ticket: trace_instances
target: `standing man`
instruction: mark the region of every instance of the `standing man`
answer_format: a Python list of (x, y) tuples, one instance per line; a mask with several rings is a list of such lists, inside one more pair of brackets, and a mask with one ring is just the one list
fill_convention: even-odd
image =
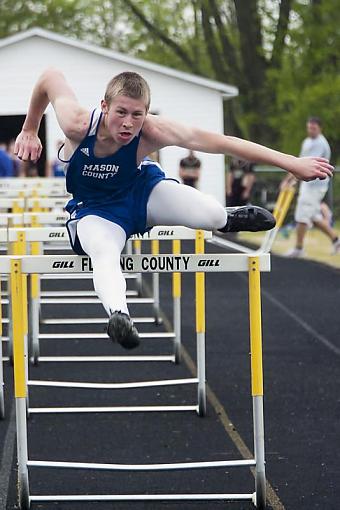
[(184, 184), (192, 187), (197, 188), (197, 186), (200, 174), (201, 162), (194, 154), (193, 150), (190, 150), (188, 156), (180, 160), (180, 165), (179, 174), (180, 178)]
[(227, 174), (226, 183), (226, 205), (231, 207), (247, 205), (249, 202), (252, 189), (255, 181), (254, 164), (248, 161), (233, 157), (230, 164), (230, 169)]
[[(340, 253), (340, 241), (337, 234), (324, 217), (322, 213), (322, 202), (328, 190), (330, 178), (328, 177), (323, 180), (317, 179), (313, 181), (300, 183), (298, 198), (295, 212), (296, 230), (296, 246), (286, 254), (290, 257), (304, 257), (304, 241), (307, 230), (313, 225), (320, 229), (331, 241), (333, 245), (333, 254)], [(300, 157), (309, 156), (331, 158), (331, 152), (330, 147), (326, 138), (322, 133), (322, 124), (320, 118), (316, 117), (310, 117), (307, 121), (307, 138), (303, 141), (300, 153)], [(283, 182), (281, 187), (290, 186), (298, 181), (290, 174)]]

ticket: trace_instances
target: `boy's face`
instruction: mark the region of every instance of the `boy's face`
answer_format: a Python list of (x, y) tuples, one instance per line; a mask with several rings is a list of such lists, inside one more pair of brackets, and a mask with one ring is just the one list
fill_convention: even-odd
[(306, 129), (307, 127), (307, 132), (308, 136), (312, 138), (316, 138), (321, 132), (321, 128), (318, 123), (312, 122), (307, 122)]
[(103, 99), (101, 103), (102, 110), (105, 116), (104, 121), (106, 127), (115, 142), (121, 145), (126, 145), (138, 134), (141, 129), (147, 114), (146, 106), (143, 100), (139, 99), (135, 99), (121, 95), (120, 95), (115, 97), (109, 106)]

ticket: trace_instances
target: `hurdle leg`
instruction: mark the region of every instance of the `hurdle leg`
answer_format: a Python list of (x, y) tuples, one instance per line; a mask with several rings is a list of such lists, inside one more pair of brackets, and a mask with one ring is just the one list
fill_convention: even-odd
[[(8, 277), (7, 284), (7, 294), (8, 298), (7, 313), (9, 321), (8, 324), (8, 336), (7, 349), (6, 351), (9, 358), (9, 362), (13, 365), (13, 328), (12, 311), (12, 307), (10, 306), (11, 300), (11, 292), (10, 277)], [(10, 251), (9, 249), (10, 253), (11, 255), (11, 249)]]
[(2, 346), (2, 336), (1, 305), (1, 294), (0, 297), (0, 420), (3, 420), (5, 417), (5, 399), (4, 380), (4, 372)]
[[(173, 311), (174, 331), (175, 335), (174, 340), (174, 350), (175, 362), (176, 364), (180, 363), (181, 359), (181, 273), (173, 273), (172, 280), (173, 307)], [(175, 255), (180, 254), (181, 250), (181, 241), (177, 240), (173, 240), (173, 254)]]
[[(160, 316), (160, 305), (159, 282), (159, 273), (154, 272), (153, 274), (152, 272), (152, 280), (153, 296), (154, 302), (153, 307), (154, 311), (155, 323), (158, 325), (162, 324), (162, 319)], [(159, 255), (159, 241), (157, 240), (152, 240), (151, 244), (152, 252), (153, 255)]]
[(132, 246), (132, 242), (129, 238), (126, 243), (126, 254), (128, 255), (132, 255), (133, 253)]
[(288, 188), (288, 189), (281, 191), (278, 198), (273, 214), (276, 220), (276, 226), (271, 230), (267, 232), (265, 236), (261, 246), (260, 251), (265, 253), (270, 252), (277, 235), (286, 217), (295, 194), (294, 188)]
[(3, 360), (2, 345), (2, 341), (0, 341), (0, 419), (4, 419), (5, 417), (5, 411), (4, 392), (4, 386), (3, 365)]
[(2, 315), (1, 294), (1, 282), (0, 284), (0, 419), (4, 419), (5, 415), (4, 393), (4, 383), (3, 364), (3, 359), (2, 338)]
[[(39, 339), (40, 319), (40, 275), (36, 274), (31, 274), (29, 278), (29, 294), (28, 292), (29, 306), (28, 308), (29, 312), (29, 353), (31, 362), (36, 365), (39, 361), (40, 349)], [(42, 246), (40, 242), (36, 241), (31, 243), (31, 255), (41, 255), (42, 251)], [(31, 227), (38, 227), (40, 226), (35, 217), (33, 217), (31, 223)]]
[(29, 304), (28, 308), (29, 312), (29, 350), (30, 360), (33, 364), (37, 365), (39, 361), (40, 350), (39, 335), (39, 330), (40, 302), (39, 298), (40, 292), (40, 276), (31, 274), (29, 278), (29, 288), (28, 292), (29, 300)]
[(263, 398), (263, 373), (262, 350), (262, 336), (261, 303), (260, 272), (258, 257), (249, 257), (249, 306), (250, 328), (251, 368), (253, 411), (254, 441), (254, 451), (256, 464), (255, 469), (255, 477), (256, 507), (261, 510), (265, 509), (266, 505), (266, 487), (265, 464), (264, 431)]
[[(142, 273), (138, 273), (136, 276), (136, 280), (137, 290), (140, 296), (141, 294), (142, 296)], [(140, 255), (141, 253), (141, 240), (138, 239), (133, 241), (134, 250), (137, 255)]]
[(266, 253), (270, 251), (280, 227), (279, 222), (281, 215), (282, 208), (286, 200), (287, 190), (282, 190), (279, 194), (274, 208), (273, 215), (276, 221), (275, 227), (271, 230), (266, 232), (265, 236), (261, 245), (260, 250)]
[[(198, 412), (199, 416), (206, 416), (206, 371), (205, 348), (205, 274), (202, 272), (197, 272), (195, 276), (196, 318), (197, 357), (198, 385)], [(198, 230), (196, 234), (195, 249), (195, 254), (204, 253), (204, 234), (202, 230)]]
[(14, 377), (14, 382), (16, 406), (17, 449), (18, 463), (18, 484), (19, 506), (21, 510), (28, 510), (30, 507), (28, 468), (27, 429), (26, 405), (27, 389), (26, 368), (27, 364), (26, 360), (27, 356), (24, 339), (24, 330), (25, 326), (22, 315), (24, 303), (23, 294), (23, 280), (21, 270), (21, 260), (11, 260), (11, 283), (13, 330)]

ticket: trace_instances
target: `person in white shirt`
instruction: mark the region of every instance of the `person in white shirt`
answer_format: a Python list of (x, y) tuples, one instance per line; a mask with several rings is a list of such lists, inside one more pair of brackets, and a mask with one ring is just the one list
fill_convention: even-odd
[[(332, 242), (333, 248), (333, 254), (340, 253), (340, 241), (336, 232), (322, 214), (322, 202), (328, 190), (330, 180), (329, 177), (323, 180), (317, 179), (313, 181), (305, 182), (300, 182), (299, 192), (295, 211), (296, 231), (296, 246), (285, 255), (292, 257), (304, 257), (304, 241), (308, 229), (314, 225), (327, 235)], [(301, 146), (300, 157), (309, 156), (331, 158), (331, 150), (327, 140), (322, 133), (322, 124), (320, 118), (316, 117), (310, 117), (307, 121), (307, 138), (305, 138)], [(281, 185), (281, 189), (287, 186), (291, 186), (297, 182), (293, 175), (288, 175)]]

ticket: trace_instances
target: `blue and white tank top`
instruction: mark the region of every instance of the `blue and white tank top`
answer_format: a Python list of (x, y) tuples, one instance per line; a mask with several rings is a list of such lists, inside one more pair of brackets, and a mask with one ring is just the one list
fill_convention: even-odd
[(89, 129), (85, 137), (73, 154), (69, 161), (64, 161), (66, 174), (66, 183), (67, 191), (72, 194), (75, 202), (82, 202), (87, 205), (102, 204), (123, 197), (134, 183), (140, 171), (137, 165), (137, 151), (140, 138), (141, 132), (128, 144), (117, 150), (114, 154), (104, 157), (96, 157), (94, 153), (94, 147), (98, 130), (102, 117), (102, 113), (99, 109), (95, 109), (92, 113)]

